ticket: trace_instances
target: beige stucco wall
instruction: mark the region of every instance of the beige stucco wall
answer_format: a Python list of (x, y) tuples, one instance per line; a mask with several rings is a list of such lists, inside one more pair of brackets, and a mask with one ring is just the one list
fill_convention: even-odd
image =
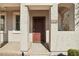
[[(51, 54), (56, 55), (62, 52), (62, 53), (67, 54), (66, 51), (71, 48), (74, 49), (79, 49), (79, 45), (78, 47), (79, 43), (79, 38), (78, 40), (79, 36), (79, 32), (78, 27), (76, 31), (58, 31), (58, 22), (56, 23), (51, 23), (51, 51), (53, 51), (53, 53)], [(51, 12), (52, 10), (51, 18), (52, 16), (51, 20), (53, 21), (54, 20), (58, 21), (58, 13), (57, 12), (58, 8), (57, 10), (58, 5), (57, 4), (53, 4), (53, 8), (52, 6), (51, 10), (52, 8)]]

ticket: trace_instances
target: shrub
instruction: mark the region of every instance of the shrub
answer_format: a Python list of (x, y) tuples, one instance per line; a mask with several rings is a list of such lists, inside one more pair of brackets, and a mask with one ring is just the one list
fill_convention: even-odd
[(73, 49), (69, 49), (68, 52), (68, 56), (79, 56), (79, 50)]

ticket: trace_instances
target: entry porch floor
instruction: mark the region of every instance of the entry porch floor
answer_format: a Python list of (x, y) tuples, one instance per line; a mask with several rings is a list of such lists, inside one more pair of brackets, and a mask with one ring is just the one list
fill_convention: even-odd
[(20, 43), (18, 42), (10, 42), (4, 45), (4, 46), (0, 48), (0, 56), (20, 56), (21, 55), (20, 48)]
[[(20, 50), (20, 42), (10, 42), (4, 45), (4, 46), (0, 48), (0, 56), (22, 56), (22, 52)], [(42, 55), (46, 55), (44, 56), (49, 55), (50, 52), (49, 52), (47, 48), (43, 47), (45, 46), (40, 43), (32, 43), (32, 44), (29, 50), (27, 51), (29, 52), (25, 52), (24, 55), (26, 56), (39, 55), (37, 56)]]
[(49, 55), (50, 53), (47, 48), (45, 48), (43, 44), (39, 43), (32, 43), (32, 45), (27, 54), (25, 55)]

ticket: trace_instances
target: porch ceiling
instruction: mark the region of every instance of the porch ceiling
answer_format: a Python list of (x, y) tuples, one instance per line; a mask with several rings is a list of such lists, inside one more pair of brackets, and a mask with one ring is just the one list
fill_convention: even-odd
[(30, 4), (27, 4), (27, 5), (29, 8), (29, 10), (49, 10), (51, 5), (53, 4), (41, 4), (37, 3), (33, 4), (34, 3)]
[(18, 3), (0, 3), (0, 11), (15, 11), (20, 10), (20, 4)]
[(0, 7), (19, 7), (21, 5), (18, 3), (0, 3)]
[(29, 10), (49, 10), (50, 8), (50, 6), (43, 6), (37, 5), (39, 6), (35, 5), (37, 6), (29, 6)]

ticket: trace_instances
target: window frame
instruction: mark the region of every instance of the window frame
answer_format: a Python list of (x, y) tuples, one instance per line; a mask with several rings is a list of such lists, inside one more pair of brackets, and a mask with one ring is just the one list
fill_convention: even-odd
[[(60, 29), (62, 26), (59, 25), (61, 23), (59, 22), (60, 20), (59, 20), (59, 16), (60, 16), (60, 18), (63, 18), (60, 15), (59, 11), (58, 11), (58, 31), (75, 31), (75, 20), (74, 19), (75, 19), (75, 15), (74, 16), (75, 12), (74, 11), (75, 11), (75, 4), (72, 3), (67, 3), (67, 4), (71, 4), (69, 5), (70, 8), (69, 9), (67, 5), (64, 5), (64, 4), (66, 4), (66, 3), (60, 3), (58, 4), (58, 10), (59, 10), (59, 7), (65, 7), (67, 9), (68, 8), (69, 10), (64, 14), (65, 17), (65, 14), (67, 14), (67, 13), (71, 13), (72, 9), (70, 9), (70, 8), (73, 8), (73, 13), (72, 13), (73, 15), (69, 16), (71, 14), (67, 15), (67, 17), (66, 18), (68, 18), (69, 17), (69, 19), (70, 19), (71, 16), (73, 16), (73, 20), (70, 21), (70, 20), (68, 20), (68, 22), (72, 22), (72, 24), (70, 23), (67, 24), (67, 25), (63, 26), (65, 28), (66, 27), (66, 29), (67, 29), (67, 27), (69, 27), (69, 29), (68, 30), (65, 30), (63, 29), (63, 30), (60, 30), (59, 27), (60, 26)], [(64, 6), (63, 5), (64, 5)], [(67, 23), (67, 22), (66, 22)], [(67, 26), (68, 25), (68, 26)], [(72, 25), (72, 26), (71, 26)]]
[(6, 14), (7, 13), (4, 12), (0, 13), (0, 18), (2, 14), (5, 18), (5, 22), (4, 26), (5, 26), (4, 30), (0, 30), (0, 33), (4, 33), (2, 32), (6, 30)]

